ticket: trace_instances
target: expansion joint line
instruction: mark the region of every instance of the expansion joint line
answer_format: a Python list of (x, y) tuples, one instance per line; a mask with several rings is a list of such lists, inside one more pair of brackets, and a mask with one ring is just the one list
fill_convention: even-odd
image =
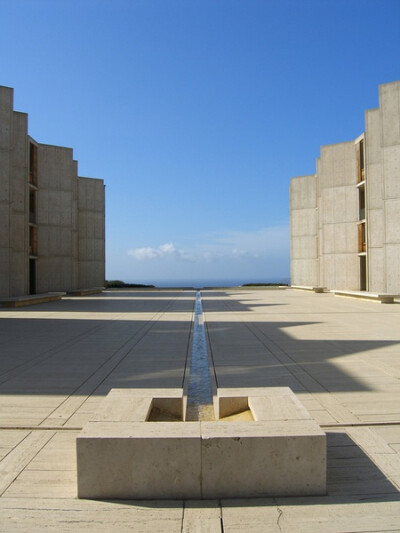
[(279, 531), (282, 531), (280, 524), (280, 520), (283, 514), (283, 512), (280, 508), (280, 507), (277, 506), (278, 516), (277, 521), (277, 525), (279, 529)]
[[(98, 382), (93, 384), (91, 388), (82, 400), (80, 404), (75, 410), (75, 412), (81, 407), (108, 378), (116, 369), (127, 358), (131, 351), (154, 326), (171, 307), (178, 297), (175, 297), (168, 303), (164, 309), (154, 314), (152, 318), (146, 321), (143, 325), (133, 336), (128, 339), (117, 349), (93, 372), (70, 393), (65, 400), (58, 405), (46, 418), (47, 419), (59, 409), (68, 402), (71, 396), (79, 394), (95, 376), (95, 375), (100, 373), (107, 365), (114, 364)], [(65, 421), (67, 422), (72, 417), (74, 413)], [(114, 319), (113, 322), (114, 322), (119, 319)]]

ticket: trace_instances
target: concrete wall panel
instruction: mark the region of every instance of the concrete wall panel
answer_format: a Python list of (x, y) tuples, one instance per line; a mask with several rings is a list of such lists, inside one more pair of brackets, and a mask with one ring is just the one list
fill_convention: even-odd
[(83, 288), (86, 287), (103, 286), (105, 278), (105, 238), (104, 215), (105, 207), (104, 186), (104, 182), (100, 180), (84, 178), (79, 178), (78, 183), (79, 230), (78, 228), (79, 286)]
[(10, 143), (12, 124), (13, 102), (13, 89), (6, 87), (0, 87), (0, 150), (4, 150), (8, 152), (10, 147)]
[[(300, 236), (293, 239), (293, 243), (292, 252), (294, 257), (298, 259), (317, 259), (317, 241), (316, 236)], [(97, 242), (102, 242), (98, 240)]]
[(378, 247), (382, 247), (385, 237), (385, 230), (384, 225), (383, 212), (380, 208), (376, 210), (369, 210), (368, 215), (368, 249)]
[(380, 106), (383, 128), (382, 129), (382, 138), (384, 146), (400, 145), (400, 84), (398, 81), (393, 83), (386, 84), (379, 86)]
[(384, 252), (383, 248), (372, 248), (368, 250), (369, 268), (369, 290), (372, 292), (386, 292), (385, 271), (385, 263)]
[(9, 281), (9, 249), (7, 248), (0, 247), (0, 295), (3, 297), (9, 297), (10, 290)]
[(367, 161), (367, 165), (381, 164), (382, 160), (382, 154), (381, 150), (382, 142), (382, 137), (380, 113), (379, 109), (366, 110), (365, 117), (366, 130), (365, 133), (365, 142)]
[(388, 244), (385, 249), (386, 253), (386, 284), (385, 291), (389, 293), (396, 294), (400, 294), (399, 287), (400, 289), (400, 244)]
[(384, 202), (384, 190), (383, 175), (382, 164), (376, 164), (368, 165), (367, 170), (367, 209), (382, 209)]
[(383, 154), (384, 184), (384, 194), (386, 199), (395, 198), (400, 198), (400, 144), (395, 146), (385, 147), (383, 150)]
[(317, 219), (318, 215), (317, 210), (317, 189), (316, 178), (313, 174), (312, 176), (304, 176), (292, 179), (290, 187), (291, 219), (291, 284), (298, 285), (314, 286), (318, 285), (318, 267), (317, 263), (318, 251), (318, 245), (317, 234), (318, 228)]
[(27, 119), (27, 114), (13, 112), (12, 121), (9, 168), (10, 190), (10, 266), (9, 274), (10, 286), (10, 296), (15, 296), (28, 292), (28, 260), (26, 252), (29, 246), (28, 229), (28, 188)]
[(295, 282), (291, 281), (293, 285), (308, 286), (318, 286), (318, 269), (316, 261), (311, 259), (294, 259), (292, 263), (292, 267), (294, 272)]
[(292, 210), (299, 209), (316, 208), (316, 189), (317, 185), (316, 180), (316, 176), (312, 175), (310, 176), (304, 176), (295, 178), (291, 181), (290, 188), (290, 199)]
[[(292, 211), (291, 215), (292, 219), (292, 236), (307, 235), (316, 235), (317, 231), (317, 219), (316, 208), (311, 208), (309, 209), (299, 209)], [(97, 225), (95, 225), (95, 229), (97, 232)]]
[[(386, 240), (386, 244), (400, 244), (400, 194), (397, 199), (393, 199), (385, 201), (385, 218)], [(400, 269), (400, 263), (399, 265), (399, 271)]]

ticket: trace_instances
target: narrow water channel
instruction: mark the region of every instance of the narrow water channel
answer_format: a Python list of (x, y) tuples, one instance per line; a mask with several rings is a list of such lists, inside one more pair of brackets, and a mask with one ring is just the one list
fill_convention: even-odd
[(191, 421), (210, 421), (215, 419), (213, 405), (213, 400), (208, 358), (206, 337), (200, 290), (196, 294), (193, 339), (191, 354), (191, 359), (188, 394), (186, 420)]

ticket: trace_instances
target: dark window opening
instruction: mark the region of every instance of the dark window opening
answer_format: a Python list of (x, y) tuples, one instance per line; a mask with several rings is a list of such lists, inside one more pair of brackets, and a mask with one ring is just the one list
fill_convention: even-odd
[(36, 223), (36, 193), (34, 190), (30, 190), (29, 195), (29, 222), (34, 223)]
[(361, 223), (359, 224), (358, 225), (358, 253), (366, 252), (366, 247), (367, 249), (366, 242), (366, 227), (365, 223)]
[(30, 259), (29, 262), (29, 294), (36, 294), (36, 260), (34, 259)]
[(363, 220), (366, 218), (365, 211), (366, 202), (365, 199), (365, 188), (361, 186), (359, 189), (359, 220)]
[(37, 186), (37, 152), (38, 152), (37, 148), (34, 144), (30, 143), (29, 164), (29, 183), (33, 184), (33, 185)]
[(37, 228), (30, 225), (29, 230), (29, 254), (32, 255), (37, 255)]
[(360, 290), (362, 291), (366, 291), (367, 289), (367, 265), (366, 256), (361, 256), (359, 257), (360, 263)]

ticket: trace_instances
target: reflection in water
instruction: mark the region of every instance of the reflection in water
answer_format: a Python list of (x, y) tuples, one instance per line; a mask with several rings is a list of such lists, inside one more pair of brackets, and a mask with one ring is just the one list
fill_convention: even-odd
[(214, 414), (212, 392), (208, 361), (207, 347), (200, 291), (199, 290), (196, 295), (194, 328), (189, 383), (186, 419), (189, 421), (207, 420), (209, 421), (214, 420)]

